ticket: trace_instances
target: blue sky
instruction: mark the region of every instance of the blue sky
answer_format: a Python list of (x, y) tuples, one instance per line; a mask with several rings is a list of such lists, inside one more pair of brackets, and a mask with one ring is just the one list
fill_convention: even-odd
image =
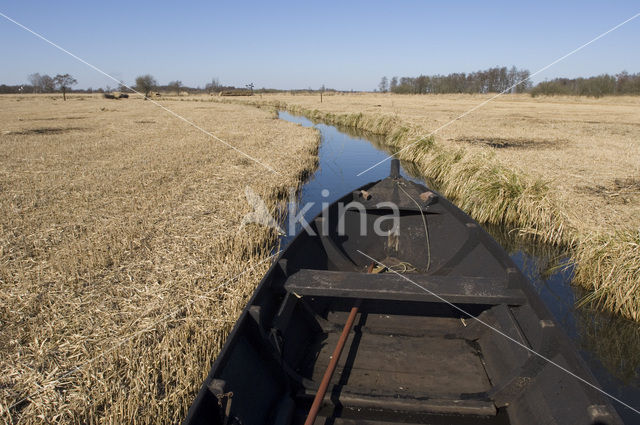
[[(131, 83), (138, 74), (151, 73), (162, 84), (177, 79), (190, 86), (203, 86), (215, 76), (223, 83), (242, 86), (252, 81), (256, 87), (293, 88), (317, 88), (322, 85), (343, 90), (372, 90), (382, 77), (474, 71), (497, 65), (515, 66), (535, 71), (640, 11), (639, 1), (579, 2), (540, 1), (523, 4), (516, 2), (339, 1), (309, 2), (244, 1), (222, 2), (122, 2), (0, 0), (0, 11), (126, 83)], [(76, 77), (80, 88), (114, 86), (110, 80), (0, 17), (0, 83), (17, 84), (26, 82), (28, 74), (36, 72), (51, 74), (69, 73)], [(536, 82), (548, 78), (586, 76), (623, 71), (640, 72), (640, 17), (538, 76)]]

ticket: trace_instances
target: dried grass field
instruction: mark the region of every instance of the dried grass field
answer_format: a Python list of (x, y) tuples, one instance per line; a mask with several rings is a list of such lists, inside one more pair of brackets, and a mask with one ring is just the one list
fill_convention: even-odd
[(57, 96), (0, 96), (0, 422), (9, 424), (54, 423), (176, 423), (182, 419), (231, 326), (266, 269), (277, 236), (267, 228), (252, 225), (240, 227), (242, 218), (249, 210), (243, 189), (249, 185), (272, 208), (315, 167), (318, 137), (314, 131), (274, 119), (273, 112), (240, 105), (162, 101), (164, 105), (276, 169), (281, 174), (275, 174), (142, 99), (108, 100), (93, 96), (72, 95), (65, 103)]
[[(640, 98), (628, 96), (595, 98), (577, 97), (532, 97), (528, 95), (504, 95), (482, 104), (496, 95), (442, 95), (344, 94), (325, 93), (322, 103), (318, 94), (289, 94), (264, 95), (234, 100), (257, 105), (270, 105), (331, 123), (349, 126), (384, 135), (386, 144), (398, 152), (400, 158), (413, 162), (424, 177), (436, 180), (445, 195), (480, 222), (519, 228), (520, 232), (542, 241), (570, 246), (576, 265), (576, 282), (592, 292), (584, 301), (640, 321)], [(232, 101), (224, 98), (210, 98), (219, 102)], [(464, 114), (460, 120), (447, 124)]]

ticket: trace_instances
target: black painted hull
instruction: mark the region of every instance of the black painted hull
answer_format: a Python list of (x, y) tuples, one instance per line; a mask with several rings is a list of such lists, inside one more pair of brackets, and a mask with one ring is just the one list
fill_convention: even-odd
[[(360, 213), (349, 209), (344, 215), (344, 234), (340, 236), (338, 202), (324, 212), (324, 220), (318, 217), (312, 227), (319, 235), (299, 234), (263, 279), (234, 328), (189, 411), (185, 424), (303, 424), (347, 315), (357, 299), (363, 303), (315, 423), (350, 424), (354, 423), (519, 424), (620, 424), (621, 420), (604, 395), (533, 353), (534, 351), (591, 383), (598, 384), (564, 333), (556, 326), (549, 312), (501, 247), (469, 217), (442, 197), (420, 198), (428, 189), (399, 178), (388, 178), (362, 187), (372, 196), (366, 201), (359, 190), (346, 195), (340, 202), (358, 201), (366, 208), (365, 233), (361, 230)], [(400, 235), (379, 236), (375, 231), (376, 221), (391, 211), (375, 206), (384, 201), (391, 201), (400, 207)], [(372, 258), (403, 273), (365, 274)], [(427, 224), (429, 244), (424, 229), (423, 214)]]

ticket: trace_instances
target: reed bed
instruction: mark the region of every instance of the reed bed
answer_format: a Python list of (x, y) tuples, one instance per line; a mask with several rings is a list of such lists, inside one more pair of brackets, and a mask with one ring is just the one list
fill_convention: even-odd
[(483, 96), (461, 95), (435, 96), (406, 96), (358, 94), (335, 96), (321, 104), (315, 96), (270, 95), (245, 101), (256, 106), (282, 109), (336, 125), (349, 126), (384, 136), (385, 143), (401, 159), (415, 163), (423, 177), (436, 181), (441, 192), (481, 223), (514, 227), (542, 242), (563, 246), (571, 252), (576, 272), (574, 281), (590, 292), (582, 301), (636, 320), (640, 320), (640, 252), (637, 247), (640, 230), (640, 131), (639, 99), (631, 97), (594, 99), (559, 98), (544, 99), (513, 95), (504, 96), (434, 136), (424, 136), (484, 100)]
[(640, 320), (640, 312), (638, 308), (640, 289), (640, 230), (619, 230), (609, 234), (593, 234), (581, 241), (576, 252), (576, 279), (580, 282), (589, 281), (591, 292), (582, 300), (582, 304), (593, 304), (604, 309), (617, 312), (636, 321)]
[(112, 101), (93, 96), (72, 96), (65, 103), (42, 96), (0, 96), (0, 316), (0, 422), (14, 424), (180, 423), (235, 320), (267, 268), (278, 238), (274, 231), (257, 225), (240, 226), (243, 215), (251, 210), (245, 199), (244, 187), (249, 186), (275, 211), (290, 187), (296, 187), (317, 164), (318, 135), (314, 131), (273, 119), (268, 112), (242, 106), (162, 101), (165, 105), (281, 172), (275, 174), (167, 114), (149, 102), (136, 99)]

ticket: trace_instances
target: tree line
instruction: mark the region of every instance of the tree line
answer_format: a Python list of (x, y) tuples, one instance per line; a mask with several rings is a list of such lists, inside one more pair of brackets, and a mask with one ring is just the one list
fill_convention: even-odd
[[(81, 89), (76, 89), (72, 92), (81, 93), (105, 93), (113, 91), (125, 92), (133, 92), (129, 87), (147, 96), (153, 91), (174, 92), (179, 93), (185, 91), (192, 93), (216, 93), (225, 90), (236, 90), (236, 86), (230, 86), (221, 84), (218, 78), (214, 78), (203, 87), (190, 87), (185, 85), (179, 80), (174, 80), (165, 85), (159, 84), (155, 78), (149, 74), (137, 76), (134, 83), (130, 87), (121, 81), (114, 89), (108, 85), (104, 88), (92, 89), (93, 88)], [(0, 84), (0, 94), (11, 94), (32, 93), (36, 94), (61, 92), (66, 100), (66, 93), (70, 92), (72, 87), (77, 84), (77, 80), (69, 74), (59, 74), (54, 77), (52, 77), (47, 74), (34, 73), (27, 76), (27, 84), (10, 85)], [(246, 84), (247, 89), (253, 90), (254, 83)], [(264, 92), (268, 89), (260, 89)]]
[[(151, 74), (147, 74), (136, 77), (134, 86), (133, 87), (136, 91), (147, 96), (153, 91), (180, 93), (184, 91), (191, 93), (207, 93), (209, 94), (216, 93), (227, 90), (239, 90), (234, 86), (226, 86), (220, 83), (219, 79), (215, 77), (208, 83), (205, 85), (204, 89), (199, 87), (195, 88), (186, 86), (179, 80), (170, 81), (167, 85), (159, 85), (156, 79)], [(249, 82), (245, 87), (253, 93), (254, 84)], [(125, 91), (124, 89), (120, 91)]]
[[(559, 78), (541, 82), (534, 86), (529, 79), (530, 73), (527, 69), (519, 69), (514, 66), (510, 68), (504, 67), (495, 67), (470, 73), (451, 73), (447, 75), (421, 75), (417, 77), (382, 77), (376, 91), (403, 94), (479, 93), (499, 93), (503, 92), (522, 93), (527, 92), (533, 96), (544, 95), (577, 95), (599, 97), (609, 95), (640, 95), (640, 73), (631, 74), (625, 71), (615, 75), (606, 74), (585, 78)], [(9, 86), (0, 84), (0, 94), (35, 93), (51, 93), (60, 91), (66, 101), (66, 95), (78, 81), (69, 74), (59, 74), (54, 77), (44, 74), (35, 73), (28, 76), (29, 84)], [(180, 80), (174, 80), (165, 85), (159, 85), (155, 78), (149, 74), (137, 76), (133, 88), (147, 96), (153, 91), (173, 92), (208, 93), (237, 90), (235, 86), (225, 86), (215, 77), (203, 87), (194, 88), (183, 85)], [(111, 92), (112, 88), (96, 89), (73, 90), (78, 93)], [(262, 88), (255, 91), (260, 93), (283, 92), (297, 92), (293, 90), (279, 90)], [(116, 90), (123, 92), (131, 92), (122, 81)], [(246, 89), (253, 92), (254, 84), (246, 84)], [(323, 86), (319, 91), (336, 91)], [(316, 92), (310, 88), (299, 92)]]
[(4, 84), (0, 85), (0, 94), (33, 93), (51, 93), (59, 91), (63, 94), (63, 99), (66, 100), (66, 93), (70, 91), (73, 85), (77, 84), (77, 80), (69, 74), (58, 74), (54, 77), (47, 75), (41, 75), (38, 73), (28, 75), (28, 80), (30, 84), (22, 85), (8, 86)]
[(405, 94), (430, 94), (453, 93), (482, 93), (511, 91), (519, 93), (529, 90), (532, 85), (528, 79), (530, 74), (528, 70), (518, 69), (514, 66), (510, 68), (504, 67), (495, 67), (470, 73), (451, 73), (447, 75), (421, 75), (417, 77), (392, 77), (389, 81), (388, 77), (383, 77), (378, 87), (378, 91)]
[(421, 75), (417, 77), (393, 77), (389, 79), (385, 76), (381, 80), (377, 88), (379, 92), (389, 92), (401, 94), (431, 94), (454, 93), (499, 93), (503, 92), (520, 93), (529, 93), (533, 96), (544, 95), (577, 95), (599, 97), (607, 95), (640, 95), (640, 73), (632, 74), (624, 71), (614, 76), (607, 74), (586, 78), (558, 78), (548, 81), (541, 82), (534, 86), (529, 79), (530, 73), (527, 69), (519, 69), (514, 66), (510, 68), (504, 67), (495, 67), (470, 73), (451, 73), (447, 75)]
[(609, 95), (640, 95), (640, 73), (629, 74), (626, 70), (614, 76), (607, 74), (586, 78), (577, 78), (573, 79), (563, 78), (558, 78), (548, 81), (541, 82), (532, 88), (530, 92), (532, 96), (545, 95), (576, 95), (598, 97)]

